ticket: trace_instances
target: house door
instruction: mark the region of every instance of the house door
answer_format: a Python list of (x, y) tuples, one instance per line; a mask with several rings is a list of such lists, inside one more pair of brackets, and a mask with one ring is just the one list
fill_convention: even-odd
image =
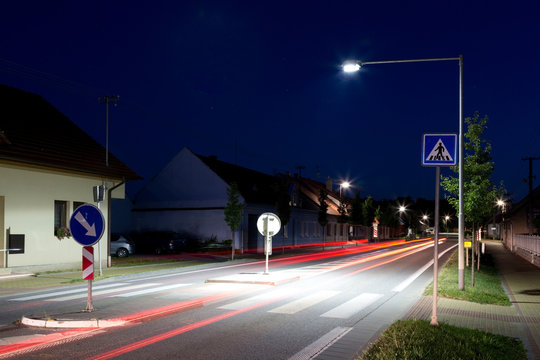
[(259, 233), (257, 227), (257, 223), (258, 215), (253, 214), (249, 214), (248, 217), (248, 250), (252, 251), (256, 251), (257, 250), (258, 240), (258, 235)]
[(6, 262), (5, 260), (7, 256), (6, 249), (6, 245), (4, 219), (4, 196), (0, 196), (0, 268), (2, 268), (6, 267)]

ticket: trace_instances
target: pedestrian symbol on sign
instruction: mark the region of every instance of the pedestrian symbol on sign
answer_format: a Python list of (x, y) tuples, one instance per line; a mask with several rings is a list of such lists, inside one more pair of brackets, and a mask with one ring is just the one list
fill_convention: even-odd
[(427, 159), (431, 161), (435, 160), (444, 161), (453, 161), (452, 157), (444, 145), (441, 139), (439, 139), (436, 145), (429, 154)]
[(424, 134), (422, 157), (422, 165), (427, 166), (454, 166), (457, 162), (457, 134)]

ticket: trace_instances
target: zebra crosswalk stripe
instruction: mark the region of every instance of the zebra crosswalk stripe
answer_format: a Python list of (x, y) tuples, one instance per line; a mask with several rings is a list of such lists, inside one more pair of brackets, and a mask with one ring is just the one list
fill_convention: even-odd
[(289, 314), (293, 314), (310, 307), (327, 299), (334, 296), (341, 292), (337, 291), (325, 290), (327, 291), (320, 291), (306, 296), (276, 308), (268, 311), (274, 313)]
[(125, 293), (117, 294), (116, 294), (112, 296), (119, 297), (129, 297), (148, 294), (158, 292), (169, 290), (177, 288), (192, 285), (190, 284), (184, 283), (186, 284), (181, 283), (179, 284), (173, 284), (156, 287)]
[(336, 318), (346, 319), (357, 313), (365, 308), (383, 296), (382, 294), (364, 293), (360, 295), (325, 313), (321, 315), (321, 317)]
[[(149, 287), (157, 285), (161, 285), (158, 283), (146, 283), (142, 284), (127, 286), (118, 288), (118, 287), (111, 289), (103, 290), (91, 293), (93, 296), (102, 295), (110, 293), (115, 293), (117, 292), (138, 289), (145, 287)], [(50, 299), (46, 301), (65, 301), (88, 297), (86, 293), (82, 294), (78, 294)]]

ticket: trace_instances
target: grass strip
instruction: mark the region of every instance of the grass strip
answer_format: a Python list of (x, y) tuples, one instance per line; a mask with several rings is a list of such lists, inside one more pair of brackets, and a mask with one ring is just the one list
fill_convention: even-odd
[(479, 359), (501, 359), (516, 360), (527, 359), (526, 352), (521, 340), (488, 333), (481, 331), (461, 328), (445, 324), (435, 327), (430, 326), (428, 321), (420, 320), (398, 321), (390, 326), (379, 338), (359, 359), (363, 360), (420, 359), (468, 359), (472, 360)]
[[(445, 265), (441, 268), (438, 278), (438, 296), (443, 297), (468, 301), (483, 304), (490, 304), (508, 306), (512, 305), (502, 286), (501, 279), (494, 265), (492, 258), (489, 253), (482, 254), (480, 270), (475, 270), (475, 285), (471, 286), (471, 267), (465, 267), (465, 290), (460, 290), (458, 286), (458, 251), (455, 251)], [(432, 295), (433, 283), (425, 289), (424, 295)]]

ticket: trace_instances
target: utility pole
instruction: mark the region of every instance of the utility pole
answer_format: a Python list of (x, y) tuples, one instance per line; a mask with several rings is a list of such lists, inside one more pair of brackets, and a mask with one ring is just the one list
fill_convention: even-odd
[(528, 221), (529, 235), (533, 235), (533, 176), (533, 160), (540, 160), (540, 158), (538, 157), (529, 157), (527, 158), (522, 158), (523, 161), (528, 161), (529, 163), (529, 177), (528, 181), (529, 185), (529, 208)]
[(99, 102), (107, 104), (106, 105), (106, 157), (105, 161), (107, 168), (109, 165), (109, 158), (108, 160), (109, 154), (108, 148), (109, 140), (109, 124), (108, 115), (109, 103), (112, 102), (116, 106), (119, 99), (119, 95), (110, 95), (106, 96), (97, 98)]
[(305, 169), (306, 167), (307, 166), (299, 165), (294, 168), (298, 169), (298, 177), (301, 178), (301, 173), (302, 169)]
[[(112, 102), (116, 106), (119, 99), (119, 95), (107, 95), (109, 96), (99, 97), (98, 102), (106, 104), (106, 133), (105, 146), (106, 150), (105, 159), (105, 163), (106, 167), (109, 167), (109, 115), (108, 117), (109, 109), (109, 103)], [(107, 263), (110, 267), (110, 225), (108, 221), (105, 224), (107, 231)], [(102, 268), (101, 243), (101, 238), (98, 242), (99, 273), (102, 277)], [(107, 208), (108, 209), (107, 216), (110, 220), (110, 198), (106, 198), (109, 205)], [(103, 191), (104, 195), (108, 188), (108, 182), (105, 178), (105, 185)], [(100, 204), (98, 201), (98, 210)]]

